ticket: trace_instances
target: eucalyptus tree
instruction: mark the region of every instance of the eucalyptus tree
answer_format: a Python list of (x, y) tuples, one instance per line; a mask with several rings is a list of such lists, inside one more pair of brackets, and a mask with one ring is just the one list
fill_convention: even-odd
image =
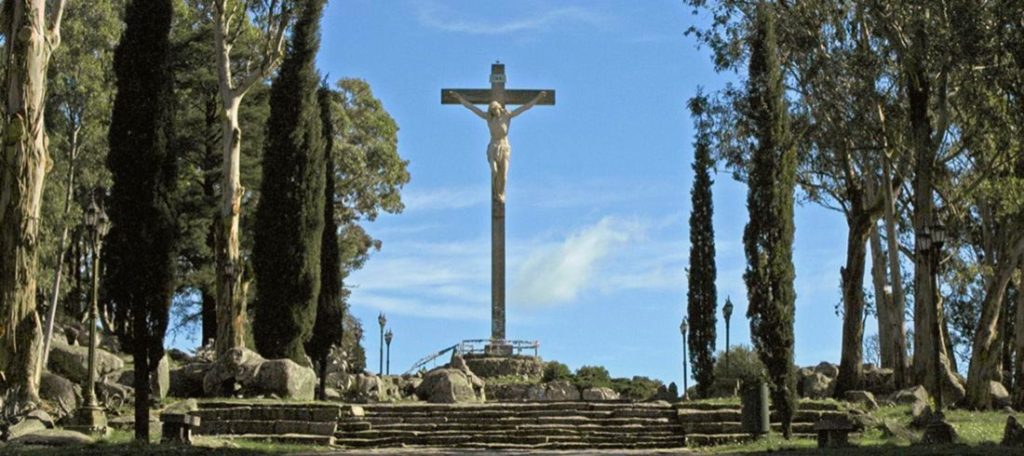
[(214, 51), (219, 83), (221, 130), (222, 163), (220, 190), (221, 194), (220, 213), (215, 226), (215, 248), (216, 266), (215, 275), (218, 330), (216, 340), (216, 352), (221, 355), (231, 348), (244, 346), (245, 338), (246, 304), (242, 287), (243, 278), (239, 234), (244, 188), (241, 184), (242, 131), (239, 117), (240, 107), (246, 95), (254, 86), (270, 77), (284, 57), (287, 31), (296, 2), (289, 0), (208, 0), (213, 29)]
[(38, 403), (38, 388), (40, 375), (41, 329), (36, 309), (40, 220), (45, 176), (51, 167), (44, 117), (46, 99), (47, 69), (54, 51), (61, 43), (61, 27), (65, 0), (5, 0), (2, 6), (2, 31), (5, 38), (5, 77), (6, 99), (3, 120), (3, 159), (0, 163), (0, 314), (4, 315), (0, 323), (0, 370), (4, 371), (15, 403)]
[[(70, 229), (76, 224), (80, 214), (74, 202), (86, 203), (84, 198), (98, 186), (107, 186), (109, 174), (104, 164), (107, 149), (106, 136), (112, 107), (113, 89), (112, 67), (114, 46), (123, 28), (121, 17), (123, 0), (96, 0), (89, 2), (71, 2), (67, 7), (67, 16), (62, 24), (63, 46), (55, 52), (49, 69), (47, 109), (47, 122), (54, 159), (53, 172), (64, 179), (50, 180), (44, 189), (43, 226), (46, 255), (41, 261), (44, 267), (53, 269), (53, 280), (46, 284), (50, 290), (42, 362), (45, 366), (54, 322), (60, 301), (67, 293), (62, 290), (65, 259), (67, 255)], [(58, 237), (59, 244), (51, 243)]]

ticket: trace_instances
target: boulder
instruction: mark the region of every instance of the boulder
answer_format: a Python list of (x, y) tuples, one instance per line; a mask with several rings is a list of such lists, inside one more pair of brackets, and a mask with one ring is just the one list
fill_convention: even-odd
[(252, 382), (256, 377), (261, 365), (266, 361), (259, 354), (246, 348), (233, 348), (216, 360), (206, 372), (203, 379), (203, 392), (209, 396), (233, 396), (241, 391), (243, 386)]
[(10, 439), (9, 443), (17, 445), (53, 447), (76, 446), (84, 446), (94, 443), (94, 439), (81, 433), (73, 431), (61, 429), (42, 429)]
[(302, 366), (289, 359), (277, 359), (263, 362), (257, 370), (257, 374), (249, 389), (255, 390), (258, 394), (275, 395), (281, 399), (313, 400), (317, 381), (316, 375), (311, 368)]
[(54, 427), (54, 420), (45, 412), (41, 410), (34, 410), (26, 415), (17, 423), (9, 426), (6, 431), (6, 436), (8, 440), (15, 440), (24, 436), (40, 432)]
[(839, 369), (837, 365), (826, 362), (823, 361), (813, 368), (814, 372), (825, 376), (831, 379), (835, 379), (838, 375)]
[(186, 364), (194, 362), (195, 358), (187, 353), (181, 350), (174, 348), (170, 348), (172, 349), (167, 350), (167, 356), (172, 360), (178, 363), (182, 364)]
[(1015, 417), (1011, 415), (1007, 419), (1001, 444), (1005, 446), (1024, 447), (1024, 427), (1017, 421)]
[(585, 401), (612, 401), (620, 399), (620, 395), (610, 388), (604, 387), (590, 387), (592, 388), (587, 388), (582, 391), (582, 399)]
[(832, 393), (833, 379), (817, 371), (812, 375), (804, 378), (801, 384), (804, 397), (812, 399), (824, 399), (830, 397)]
[(416, 391), (418, 397), (432, 403), (449, 403), (482, 402), (486, 400), (482, 384), (477, 377), (476, 381), (480, 383), (479, 387), (474, 384), (469, 375), (461, 370), (448, 368), (440, 368), (431, 371), (426, 374)]
[(185, 414), (197, 411), (198, 409), (198, 401), (195, 399), (188, 399), (176, 402), (169, 405), (161, 411), (162, 413), (177, 414)]
[(116, 408), (133, 400), (134, 396), (134, 388), (110, 381), (100, 381), (95, 384), (95, 390), (97, 399), (103, 404), (105, 404), (109, 407)]
[(920, 385), (915, 386), (898, 391), (890, 397), (890, 401), (896, 404), (913, 404), (917, 402), (928, 403), (930, 400), (930, 396), (925, 388)]
[[(166, 354), (157, 365), (155, 370), (150, 374), (150, 388), (154, 399), (162, 399), (167, 398), (170, 390), (170, 379), (169, 358)], [(134, 388), (134, 369), (130, 369), (117, 374), (115, 382), (130, 387)]]
[(529, 396), (529, 391), (530, 385), (525, 383), (507, 383), (503, 384), (487, 385), (487, 392), (488, 400), (498, 402), (524, 402), (528, 400)]
[[(83, 346), (75, 346), (69, 345), (60, 340), (54, 339), (51, 344), (51, 349), (48, 362), (48, 369), (76, 383), (82, 384), (86, 382), (88, 375), (88, 348)], [(97, 379), (125, 368), (123, 360), (111, 353), (101, 349), (96, 349), (96, 361)]]
[(929, 405), (922, 401), (912, 403), (911, 408), (911, 414), (912, 418), (911, 422), (911, 426), (917, 428), (925, 428), (933, 419), (933, 412)]
[(47, 371), (42, 374), (39, 387), (39, 393), (41, 398), (52, 402), (56, 405), (55, 409), (68, 413), (72, 412), (77, 409), (81, 395), (81, 387), (67, 379), (59, 375)]
[(203, 397), (204, 389), (203, 383), (206, 372), (212, 366), (208, 363), (200, 363), (187, 364), (183, 366), (169, 371), (169, 382), (168, 395), (172, 397), (186, 398)]
[[(881, 396), (889, 395), (895, 391), (895, 374), (893, 369), (885, 368), (878, 368), (871, 364), (867, 364), (863, 373), (864, 389), (876, 395)], [(869, 370), (867, 366), (871, 367)]]
[(990, 396), (993, 408), (1001, 409), (1011, 405), (1011, 399), (1009, 394), (1005, 387), (1000, 382), (994, 381), (990, 381)]
[(122, 345), (118, 336), (114, 335), (103, 335), (99, 339), (98, 347), (109, 352), (116, 353), (122, 352)]
[(571, 382), (564, 380), (560, 380), (547, 383), (544, 383), (531, 386), (528, 391), (528, 400), (542, 402), (557, 402), (578, 401), (582, 398), (579, 389)]
[(848, 402), (858, 404), (864, 407), (864, 409), (869, 411), (877, 409), (878, 405), (873, 394), (869, 391), (853, 390), (845, 392), (844, 399)]

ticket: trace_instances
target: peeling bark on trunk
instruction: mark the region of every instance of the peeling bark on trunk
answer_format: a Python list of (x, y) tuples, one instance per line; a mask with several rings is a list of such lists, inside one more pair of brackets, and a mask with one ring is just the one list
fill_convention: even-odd
[(886, 260), (887, 254), (883, 248), (877, 225), (872, 223), (869, 239), (872, 262), (871, 267), (871, 274), (875, 297), (878, 332), (880, 364), (884, 368), (894, 368), (896, 347), (891, 343), (895, 326), (891, 321), (892, 315), (891, 308), (892, 304), (891, 293), (885, 292), (888, 285), (886, 271)]
[(975, 334), (972, 346), (972, 353), (966, 388), (965, 406), (974, 409), (991, 409), (989, 382), (997, 378), (997, 371), (1001, 371), (999, 350), (995, 343), (999, 336), (998, 319), (1001, 312), (1007, 286), (1017, 268), (1021, 256), (1024, 252), (1024, 237), (1019, 237), (1009, 251), (998, 257), (1005, 259), (999, 262), (994, 276), (987, 281), (985, 297), (982, 303), (982, 311)]
[[(239, 248), (239, 228), (241, 209), (241, 197), (244, 191), (240, 184), (241, 134), (238, 115), (242, 96), (235, 96), (224, 100), (224, 116), (222, 120), (223, 162), (222, 200), (215, 244), (217, 271), (215, 279), (217, 296), (217, 323), (216, 353), (223, 354), (232, 348), (244, 347), (244, 335), (246, 318), (245, 301), (241, 300), (241, 268)], [(229, 269), (235, 272), (229, 274)]]
[(31, 405), (38, 404), (38, 388), (40, 373), (41, 327), (36, 308), (39, 225), (44, 179), (52, 164), (48, 156), (44, 120), (46, 76), (50, 56), (60, 41), (59, 29), (64, 0), (57, 0), (47, 16), (47, 0), (8, 0), (4, 10), (10, 14), (5, 32), (7, 72), (2, 153), (0, 157), (0, 316), (0, 371), (4, 372), (7, 382), (17, 393), (15, 400)]
[[(905, 315), (906, 307), (900, 259), (900, 249), (896, 213), (896, 200), (895, 189), (900, 184), (891, 176), (892, 162), (888, 154), (890, 149), (887, 140), (883, 137), (882, 189), (883, 205), (883, 219), (887, 242), (886, 257), (889, 267), (889, 284), (891, 288), (888, 305), (889, 316), (887, 320), (892, 326), (889, 340), (880, 340), (880, 344), (886, 344), (892, 347), (893, 361), (890, 367), (894, 369), (894, 382), (896, 387), (901, 389), (908, 386), (908, 351), (905, 324)], [(886, 125), (886, 118), (882, 106), (878, 104), (878, 116), (884, 130)]]
[[(864, 303), (863, 286), (866, 262), (866, 242), (871, 228), (870, 215), (860, 210), (849, 217), (849, 225), (846, 266), (841, 270), (843, 302), (844, 308), (842, 354), (834, 392), (835, 397), (843, 397), (846, 391), (861, 389), (862, 382)], [(855, 204), (860, 207), (860, 198), (854, 198)]]

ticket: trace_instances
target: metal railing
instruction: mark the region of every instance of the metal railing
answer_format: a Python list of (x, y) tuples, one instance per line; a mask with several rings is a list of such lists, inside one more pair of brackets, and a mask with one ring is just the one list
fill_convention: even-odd
[(417, 361), (405, 374), (412, 374), (425, 368), (427, 365), (450, 352), (461, 355), (474, 354), (487, 354), (487, 346), (508, 346), (514, 354), (520, 355), (527, 350), (533, 350), (533, 356), (539, 356), (539, 341), (513, 340), (472, 339), (474, 340), (464, 340), (458, 343), (426, 356)]

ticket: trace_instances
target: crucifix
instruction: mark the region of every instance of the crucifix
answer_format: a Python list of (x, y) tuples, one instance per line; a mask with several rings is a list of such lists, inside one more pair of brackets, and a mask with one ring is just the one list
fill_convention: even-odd
[[(506, 355), (511, 354), (511, 348), (505, 341), (505, 190), (510, 154), (510, 146), (507, 138), (511, 120), (536, 105), (555, 105), (555, 94), (553, 90), (505, 90), (506, 77), (504, 64), (499, 62), (492, 65), (490, 79), (491, 89), (442, 89), (441, 104), (461, 104), (487, 122), (491, 136), (487, 154), (492, 176), (491, 220), (492, 260), (491, 344), (486, 349), (489, 354)], [(510, 112), (506, 110), (505, 105), (521, 105)], [(486, 112), (478, 108), (476, 104), (489, 105)]]

